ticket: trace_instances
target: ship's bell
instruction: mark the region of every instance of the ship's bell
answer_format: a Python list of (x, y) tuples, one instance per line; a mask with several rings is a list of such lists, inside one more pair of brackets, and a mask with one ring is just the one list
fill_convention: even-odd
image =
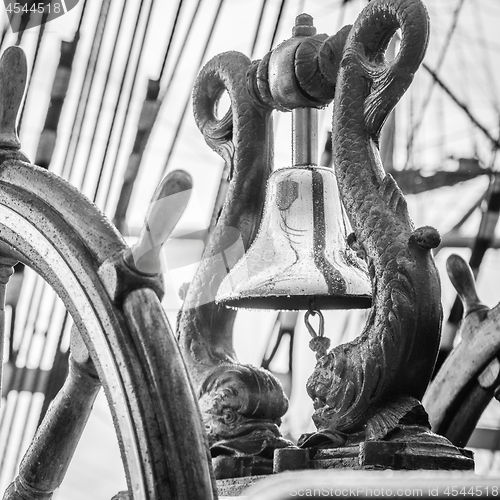
[(230, 271), (221, 284), (216, 295), (216, 301), (232, 307), (287, 310), (307, 309), (311, 314), (322, 309), (346, 309), (370, 307), (372, 291), (366, 264), (347, 243), (347, 232), (333, 168), (318, 166), (318, 111), (316, 103), (301, 90), (296, 72), (298, 47), (316, 33), (311, 16), (304, 14), (297, 17), (291, 38), (282, 43), (271, 53), (268, 63), (268, 76), (269, 90), (273, 99), (282, 109), (292, 111), (292, 167), (275, 170), (269, 178), (262, 220), (257, 236), (248, 250)]
[(366, 264), (347, 243), (347, 235), (335, 176), (332, 169), (313, 165), (278, 169), (269, 178), (262, 221), (257, 236), (249, 249), (221, 283), (215, 301), (233, 307), (287, 310), (310, 309), (346, 309), (371, 307), (371, 287)]

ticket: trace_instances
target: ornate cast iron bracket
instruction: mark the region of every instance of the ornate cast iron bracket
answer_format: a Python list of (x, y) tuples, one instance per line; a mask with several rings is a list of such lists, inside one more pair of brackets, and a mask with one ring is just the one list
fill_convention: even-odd
[[(431, 467), (471, 468), (472, 461), (445, 441), (430, 433), (427, 416), (420, 402), (432, 373), (439, 345), (441, 324), (440, 283), (431, 252), (441, 241), (436, 229), (426, 227), (415, 229), (407, 210), (404, 196), (391, 176), (384, 173), (377, 144), (383, 123), (409, 85), (424, 56), (428, 39), (428, 15), (420, 0), (373, 0), (362, 12), (353, 26), (346, 26), (333, 36), (316, 35), (310, 16), (299, 15), (292, 37), (260, 60), (251, 62), (240, 53), (230, 52), (215, 57), (202, 69), (194, 89), (194, 109), (196, 121), (208, 144), (230, 165), (231, 180), (226, 202), (180, 312), (178, 326), (179, 340), (197, 391), (214, 456), (230, 454), (270, 457), (274, 448), (284, 456), (293, 452), (279, 434), (278, 426), (288, 404), (277, 380), (265, 370), (239, 364), (231, 342), (235, 312), (213, 301), (223, 278), (253, 242), (263, 213), (265, 184), (271, 170), (272, 156), (271, 110), (290, 111), (305, 108), (322, 108), (334, 99), (333, 156), (340, 194), (355, 234), (351, 239), (366, 256), (373, 288), (373, 304), (367, 324), (358, 339), (321, 355), (306, 387), (315, 407), (313, 419), (319, 431), (302, 439), (303, 447), (333, 446), (353, 449), (356, 460), (369, 449), (376, 465), (395, 466), (380, 457), (394, 456), (409, 442), (423, 456), (434, 446), (442, 451)], [(393, 61), (387, 61), (384, 56), (389, 41), (399, 28), (402, 34), (401, 48)], [(231, 111), (219, 120), (213, 111), (224, 89), (231, 98)], [(422, 465), (410, 456), (399, 462), (410, 468)]]

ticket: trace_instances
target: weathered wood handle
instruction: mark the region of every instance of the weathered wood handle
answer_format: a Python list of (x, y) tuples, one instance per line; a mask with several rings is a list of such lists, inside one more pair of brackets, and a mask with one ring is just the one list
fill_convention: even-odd
[(12, 46), (5, 50), (0, 60), (0, 148), (7, 148), (20, 149), (20, 142), (17, 133), (17, 118), (25, 91), (27, 76), (27, 65), (25, 53), (20, 47)]
[(478, 310), (487, 308), (480, 300), (477, 293), (474, 276), (470, 267), (464, 259), (456, 254), (453, 254), (448, 257), (446, 265), (449, 277), (459, 296), (462, 301), (464, 308), (464, 317), (473, 312)]
[(127, 264), (141, 273), (152, 275), (161, 272), (160, 252), (162, 246), (172, 232), (184, 212), (190, 198), (192, 187), (192, 180), (190, 175), (182, 170), (175, 170), (167, 175), (159, 185), (153, 196), (146, 215), (144, 225), (138, 240), (131, 248), (125, 257)]
[(464, 305), (464, 317), (460, 324), (456, 339), (460, 339), (446, 359), (430, 385), (423, 399), (423, 404), (429, 415), (432, 430), (450, 440), (454, 445), (462, 447), (466, 445), (483, 411), (494, 395), (498, 387), (499, 366), (496, 358), (500, 350), (500, 305), (490, 309), (478, 299), (472, 271), (468, 264), (458, 255), (451, 255), (447, 261), (448, 274)]

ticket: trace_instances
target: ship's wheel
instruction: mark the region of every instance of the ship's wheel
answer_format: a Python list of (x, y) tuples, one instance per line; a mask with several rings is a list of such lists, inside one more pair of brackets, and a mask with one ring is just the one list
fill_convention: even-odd
[[(3, 294), (14, 264), (20, 261), (40, 274), (61, 298), (73, 320), (69, 374), (64, 386), (50, 407), (21, 464), (19, 474), (5, 493), (4, 499), (49, 498), (62, 481), (100, 386), (104, 388), (114, 422), (131, 499), (211, 499), (214, 491), (208, 450), (197, 402), (175, 339), (160, 302), (161, 282), (154, 268), (156, 241), (151, 247), (146, 233), (133, 249), (129, 249), (121, 236), (98, 209), (77, 190), (56, 175), (23, 160), (14, 126), (26, 79), (26, 61), (21, 49), (13, 47), (5, 52), (0, 63), (0, 156), (0, 241), (0, 288)], [(156, 193), (158, 199), (186, 189), (186, 176), (180, 173), (172, 175)], [(163, 215), (166, 222), (163, 239), (181, 215), (176, 207)], [(148, 215), (155, 217), (156, 204)], [(0, 346), (3, 342), (3, 330), (0, 336)]]

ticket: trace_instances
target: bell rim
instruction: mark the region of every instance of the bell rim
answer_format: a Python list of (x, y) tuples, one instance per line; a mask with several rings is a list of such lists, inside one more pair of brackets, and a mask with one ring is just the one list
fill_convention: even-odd
[(271, 295), (222, 297), (215, 300), (219, 304), (234, 309), (263, 310), (272, 310), (291, 311), (310, 310), (313, 303), (313, 309), (326, 310), (338, 310), (369, 309), (372, 305), (372, 295), (347, 294), (342, 296), (320, 295), (292, 295), (288, 296), (278, 295)]
[(269, 184), (269, 179), (276, 174), (278, 174), (281, 172), (295, 170), (302, 170), (311, 171), (316, 170), (329, 172), (335, 176), (335, 173), (332, 167), (311, 164), (309, 165), (297, 165), (278, 167), (274, 169), (271, 173), (269, 177), (268, 182)]

